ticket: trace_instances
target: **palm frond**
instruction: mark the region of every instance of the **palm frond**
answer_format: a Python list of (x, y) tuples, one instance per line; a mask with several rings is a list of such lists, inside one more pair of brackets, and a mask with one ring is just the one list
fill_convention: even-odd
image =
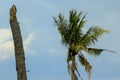
[(80, 41), (81, 43), (87, 46), (91, 46), (90, 45), (95, 43), (95, 40), (96, 42), (98, 38), (105, 33), (110, 32), (107, 30), (105, 30), (96, 26), (94, 27), (89, 28), (89, 29), (85, 35), (84, 35)]
[(75, 46), (75, 50), (78, 52), (82, 50), (87, 51), (87, 47), (84, 45), (80, 43), (79, 43)]
[(117, 53), (114, 51), (109, 50), (105, 49), (101, 49), (93, 48), (88, 48), (87, 52), (91, 55), (95, 56), (99, 56), (103, 51), (111, 52), (112, 53)]
[(92, 67), (87, 60), (82, 53), (80, 54), (78, 54), (78, 58), (82, 66), (83, 65), (84, 66), (86, 71), (88, 73), (88, 77), (90, 80), (91, 75), (91, 71)]
[(91, 48), (90, 49), (89, 47), (87, 52), (91, 55), (99, 56), (104, 50), (104, 49)]
[(78, 27), (79, 31), (83, 31), (80, 29), (85, 26), (83, 25), (88, 21), (86, 20), (85, 19), (87, 13), (85, 13), (82, 17), (83, 12), (80, 13), (81, 18), (79, 22)]
[(70, 12), (69, 19), (69, 23), (72, 23), (73, 25), (77, 25), (78, 21), (79, 23), (80, 17), (81, 14), (77, 14), (76, 10), (71, 10)]
[[(76, 64), (75, 55), (73, 54), (74, 52), (71, 51), (71, 49), (68, 50), (68, 56), (67, 56), (67, 66), (68, 66), (68, 73), (71, 74), (71, 78), (72, 80), (78, 80), (78, 77), (77, 76), (78, 75), (80, 78), (82, 80), (82, 77), (80, 75), (79, 71), (78, 72), (77, 63)], [(76, 74), (77, 73), (77, 75)], [(76, 72), (76, 73), (75, 73)]]
[(69, 62), (72, 60), (70, 52), (70, 48), (68, 51), (67, 60), (67, 65), (69, 75), (71, 71), (71, 68)]
[(53, 17), (54, 21), (54, 22), (56, 25), (57, 27), (58, 25), (58, 29), (61, 35), (62, 39), (62, 43), (66, 45), (69, 43), (68, 29), (68, 25), (67, 21), (64, 17), (63, 15), (59, 14), (58, 18)]
[(69, 30), (70, 38), (70, 42), (79, 42), (77, 41), (79, 38), (81, 33), (78, 28), (78, 25), (80, 21), (80, 16), (81, 18), (82, 13), (77, 14), (76, 10), (72, 10), (71, 12), (70, 10), (69, 23)]
[(86, 14), (83, 15), (83, 12), (81, 12), (77, 14), (76, 10), (72, 10), (71, 12), (70, 10), (69, 23), (69, 34), (71, 34), (70, 40), (71, 39), (72, 40), (77, 44), (78, 43), (80, 38), (82, 37), (83, 33), (81, 29), (84, 25), (86, 22), (85, 18)]
[(76, 79), (78, 79), (76, 73), (75, 75), (75, 71), (76, 71), (81, 80), (82, 80), (82, 77), (81, 77), (77, 67), (77, 64), (75, 60), (75, 56), (71, 56), (72, 58), (71, 71), (71, 75), (73, 76), (73, 80)]
[(71, 74), (71, 79), (74, 80), (78, 80), (78, 78), (74, 71), (72, 71)]
[(117, 52), (110, 50), (104, 49), (104, 51), (105, 51), (113, 53), (117, 53)]

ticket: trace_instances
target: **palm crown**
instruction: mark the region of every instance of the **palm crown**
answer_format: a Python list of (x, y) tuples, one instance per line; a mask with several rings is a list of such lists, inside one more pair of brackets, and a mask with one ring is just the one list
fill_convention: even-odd
[(70, 72), (71, 78), (73, 80), (78, 80), (77, 74), (81, 77), (77, 68), (76, 57), (77, 55), (80, 62), (85, 68), (86, 72), (87, 71), (89, 79), (90, 79), (91, 71), (92, 67), (84, 56), (82, 51), (84, 51), (88, 53), (88, 54), (95, 55), (100, 55), (101, 52), (105, 50), (105, 49), (90, 48), (91, 45), (95, 43), (102, 34), (108, 32), (108, 30), (105, 30), (97, 26), (94, 26), (88, 29), (88, 31), (84, 34), (82, 30), (82, 29), (87, 21), (86, 22), (85, 16), (87, 15), (82, 13), (84, 12), (77, 13), (76, 10), (72, 10), (70, 11), (69, 20), (65, 19), (65, 17), (63, 15), (59, 14), (58, 18), (56, 18), (54, 17), (55, 24), (56, 24), (61, 35), (62, 39), (62, 43), (66, 46), (68, 47), (68, 54), (67, 58), (68, 70), (69, 74)]

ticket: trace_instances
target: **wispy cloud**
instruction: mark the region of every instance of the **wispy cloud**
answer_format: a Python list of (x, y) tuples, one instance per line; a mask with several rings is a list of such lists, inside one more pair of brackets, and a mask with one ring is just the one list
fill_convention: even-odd
[(31, 47), (35, 37), (33, 36), (35, 36), (34, 33), (30, 33), (27, 38), (23, 41), (24, 48), (26, 53), (29, 54), (34, 55), (35, 53), (35, 51), (31, 48), (33, 47)]
[(9, 38), (13, 35), (10, 34), (12, 34), (10, 30), (11, 29), (0, 29), (0, 43), (2, 43), (6, 40), (11, 39)]
[[(0, 30), (0, 60), (5, 60), (10, 58), (13, 57), (14, 53), (13, 55), (14, 51), (14, 46), (12, 36), (11, 30), (9, 29), (3, 28), (1, 29)], [(31, 32), (25, 40), (23, 40), (25, 51), (29, 52), (27, 51), (31, 50), (29, 46), (31, 46), (29, 45), (33, 43), (31, 43), (34, 37), (34, 34), (32, 33)]]
[(13, 51), (14, 46), (13, 45), (13, 41), (11, 40), (12, 38), (11, 39), (12, 35), (12, 34), (10, 30), (11, 29), (0, 29), (0, 60), (4, 60), (9, 58), (12, 57), (13, 54), (11, 54)]
[(24, 45), (30, 45), (31, 43), (34, 39), (34, 34), (32, 33), (30, 33), (27, 38), (28, 39), (24, 40), (23, 44), (24, 42)]

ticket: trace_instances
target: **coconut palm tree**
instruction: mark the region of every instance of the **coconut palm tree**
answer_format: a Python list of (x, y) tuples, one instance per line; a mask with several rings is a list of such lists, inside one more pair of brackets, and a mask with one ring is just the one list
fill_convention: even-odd
[(27, 80), (26, 70), (25, 63), (25, 58), (23, 45), (22, 38), (20, 30), (19, 24), (17, 20), (16, 13), (17, 9), (16, 11), (16, 7), (14, 4), (10, 10), (10, 24), (13, 36), (14, 44), (15, 52), (16, 66), (17, 76), (17, 80)]
[(98, 42), (98, 38), (102, 35), (104, 34), (102, 33), (107, 33), (108, 31), (109, 30), (105, 30), (97, 26), (90, 27), (86, 33), (85, 32), (84, 34), (82, 29), (87, 21), (86, 20), (85, 18), (86, 16), (87, 15), (82, 12), (78, 13), (77, 12), (76, 10), (71, 10), (69, 16), (69, 20), (68, 20), (61, 14), (59, 14), (58, 18), (54, 17), (54, 21), (62, 38), (62, 44), (66, 46), (68, 48), (67, 59), (68, 71), (71, 76), (71, 79), (74, 80), (78, 80), (78, 77), (76, 76), (80, 76), (81, 80), (82, 80), (82, 79), (78, 70), (77, 62), (76, 61), (76, 57), (78, 57), (79, 62), (83, 65), (85, 69), (88, 74), (88, 79), (90, 79), (91, 71), (92, 67), (85, 57), (84, 55), (86, 52), (91, 55), (97, 55), (97, 56), (101, 54), (102, 51), (108, 51), (105, 49), (91, 48), (91, 44), (92, 46), (97, 40)]

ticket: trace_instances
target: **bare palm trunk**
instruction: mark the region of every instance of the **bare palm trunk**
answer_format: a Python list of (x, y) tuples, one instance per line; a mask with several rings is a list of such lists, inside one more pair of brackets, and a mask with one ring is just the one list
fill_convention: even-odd
[(26, 72), (25, 61), (24, 48), (23, 47), (22, 38), (20, 30), (18, 21), (17, 20), (16, 13), (17, 9), (16, 11), (16, 7), (14, 4), (10, 10), (10, 24), (13, 36), (14, 42), (15, 53), (16, 65), (17, 76), (17, 80), (27, 80), (27, 76)]

